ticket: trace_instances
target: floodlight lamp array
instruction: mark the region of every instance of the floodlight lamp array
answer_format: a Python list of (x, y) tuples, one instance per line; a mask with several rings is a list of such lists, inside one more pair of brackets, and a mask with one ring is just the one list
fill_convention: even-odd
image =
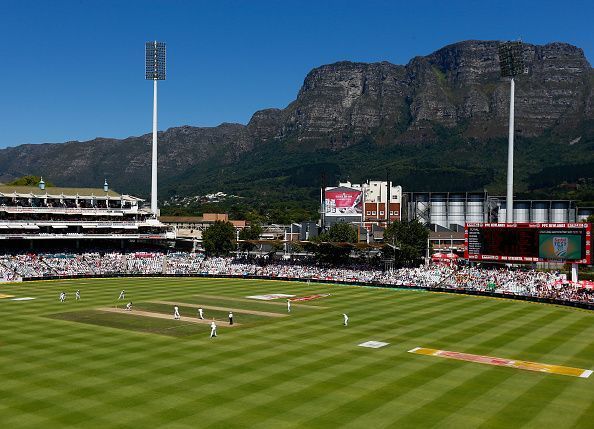
[(499, 43), (499, 57), (501, 73), (501, 77), (514, 77), (525, 73), (524, 58), (523, 47), (522, 42), (516, 41), (510, 41), (510, 42)]
[(145, 67), (146, 65), (145, 78), (148, 80), (165, 80), (166, 76), (166, 44), (163, 42), (152, 41), (154, 42), (146, 42), (145, 47)]

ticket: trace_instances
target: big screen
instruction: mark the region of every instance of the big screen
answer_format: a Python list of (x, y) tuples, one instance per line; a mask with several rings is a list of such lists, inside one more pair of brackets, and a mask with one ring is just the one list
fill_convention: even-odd
[(465, 235), (466, 257), (471, 260), (520, 262), (559, 261), (586, 264), (591, 264), (591, 225), (586, 223), (552, 224), (503, 224), (471, 224), (466, 225)]

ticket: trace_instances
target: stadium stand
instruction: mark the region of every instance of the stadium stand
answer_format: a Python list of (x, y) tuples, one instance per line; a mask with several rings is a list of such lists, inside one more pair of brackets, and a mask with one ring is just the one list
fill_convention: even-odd
[(242, 260), (231, 258), (205, 258), (199, 254), (177, 252), (168, 254), (154, 251), (123, 253), (112, 251), (108, 252), (30, 254), (0, 255), (0, 278), (4, 281), (13, 281), (62, 277), (159, 275), (164, 276), (212, 276), (302, 280), (395, 287), (408, 287), (434, 289), (467, 293), (490, 294), (594, 305), (594, 291), (583, 284), (574, 284), (558, 273), (502, 268), (494, 269), (479, 267), (461, 267), (442, 265), (421, 266), (416, 268), (401, 268), (388, 273), (366, 265), (353, 265), (346, 267), (332, 267), (324, 265), (274, 261), (266, 259)]

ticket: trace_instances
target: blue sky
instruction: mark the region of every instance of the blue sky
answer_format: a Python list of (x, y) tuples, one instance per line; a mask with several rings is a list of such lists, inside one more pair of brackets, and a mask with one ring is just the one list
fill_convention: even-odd
[(425, 55), (453, 42), (470, 39), (518, 39), (537, 44), (563, 40), (581, 47), (590, 61), (594, 60), (594, 5), (588, 1), (406, 1), (255, 1), (176, 1), (0, 0), (0, 147), (29, 143), (87, 140), (98, 136), (122, 138), (150, 132), (152, 117), (152, 84), (144, 79), (144, 42), (150, 40), (166, 41), (168, 48), (168, 79), (159, 85), (159, 130), (181, 125), (214, 126), (222, 122), (247, 122), (255, 110), (271, 107), (284, 107), (294, 99), (307, 72), (317, 66), (342, 60), (373, 62), (385, 60), (402, 65), (415, 55)]

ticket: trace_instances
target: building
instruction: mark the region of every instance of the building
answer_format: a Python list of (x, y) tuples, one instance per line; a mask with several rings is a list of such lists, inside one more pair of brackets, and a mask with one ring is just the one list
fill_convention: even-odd
[(389, 222), (400, 221), (401, 217), (402, 190), (401, 186), (394, 186), (392, 182), (380, 181), (369, 181), (362, 186), (363, 190), (363, 222), (366, 229), (371, 230), (372, 225), (377, 225), (385, 228)]
[[(513, 205), (513, 216), (514, 222), (539, 223), (564, 223), (577, 221), (577, 211), (576, 202), (569, 200), (514, 200)], [(506, 202), (504, 197), (492, 197), (492, 204), (496, 211), (496, 221), (500, 223), (505, 222), (507, 209)]]
[(159, 221), (175, 230), (176, 236), (179, 240), (195, 240), (202, 241), (202, 232), (217, 221), (230, 222), (238, 230), (245, 228), (247, 224), (245, 220), (233, 220), (229, 221), (228, 214), (214, 213), (204, 213), (203, 216), (160, 216)]
[(431, 192), (410, 192), (405, 194), (406, 217), (409, 221), (415, 219), (424, 224), (434, 231), (463, 231), (466, 222), (487, 222), (493, 214), (494, 207), (486, 192), (467, 193)]
[(369, 231), (375, 226), (385, 227), (391, 222), (400, 221), (402, 213), (402, 188), (386, 181), (368, 181), (362, 184), (353, 184), (349, 182), (342, 182), (336, 187), (328, 187), (324, 189), (321, 211), (323, 219), (322, 223), (326, 229), (336, 223), (342, 222), (358, 224), (363, 226)]
[(42, 180), (38, 186), (23, 186), (0, 185), (0, 241), (3, 248), (26, 249), (37, 249), (45, 247), (117, 247), (125, 248), (129, 243), (152, 244), (163, 244), (175, 239), (175, 232), (154, 218), (151, 211), (142, 207), (143, 200), (133, 196), (119, 194), (109, 189), (106, 182), (104, 188), (74, 188), (46, 187)]
[[(489, 222), (502, 223), (506, 222), (506, 197), (491, 196), (484, 192), (457, 193), (441, 192), (412, 192), (404, 194), (405, 215), (408, 220), (416, 219), (427, 226), (433, 231), (463, 231), (465, 223), (481, 223)], [(578, 208), (575, 202), (570, 200), (524, 200), (516, 199), (514, 203), (514, 222), (551, 223), (560, 223), (575, 222), (586, 217), (594, 211), (591, 207)]]

